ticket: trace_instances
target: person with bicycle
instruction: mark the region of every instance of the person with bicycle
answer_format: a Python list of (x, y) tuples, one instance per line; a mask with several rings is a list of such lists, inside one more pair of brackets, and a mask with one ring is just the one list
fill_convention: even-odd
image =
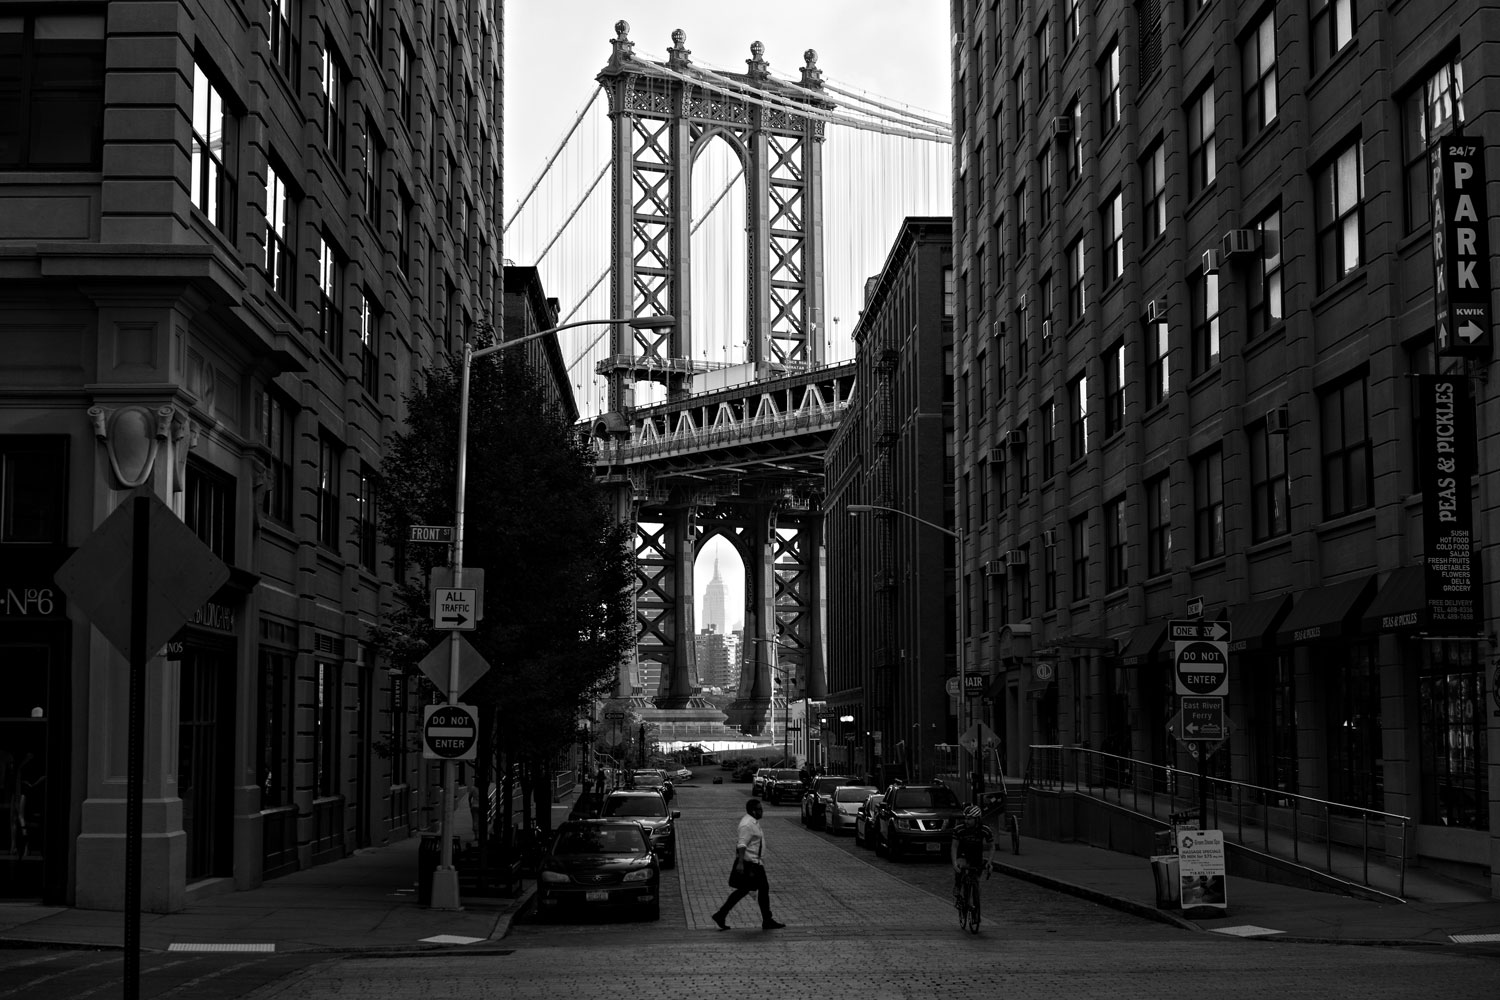
[[(950, 852), (954, 875), (954, 894), (956, 903), (961, 903), (966, 869), (973, 869), (973, 877), (977, 877), (978, 871), (989, 868), (992, 863), (995, 847), (995, 837), (989, 826), (982, 822), (982, 810), (976, 805), (970, 805), (965, 809), (950, 841)], [(984, 853), (987, 844), (988, 854)]]

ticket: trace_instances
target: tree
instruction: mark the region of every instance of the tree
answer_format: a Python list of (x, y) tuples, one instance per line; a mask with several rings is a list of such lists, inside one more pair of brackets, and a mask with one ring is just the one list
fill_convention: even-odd
[[(616, 667), (635, 642), (635, 620), (630, 594), (634, 573), (629, 528), (619, 523), (597, 482), (585, 444), (547, 399), (541, 382), (517, 353), (502, 350), (471, 365), (464, 565), (485, 569), (484, 618), (467, 637), (491, 665), (491, 670), (464, 698), (481, 712), (480, 753), (496, 749), (508, 776), (517, 763), (537, 797), (539, 819), (547, 826), (551, 810), (539, 807), (549, 764), (575, 737), (577, 713), (613, 684)], [(429, 618), (430, 570), (449, 561), (446, 547), (406, 544), (411, 524), (454, 524), (461, 359), (425, 371), (408, 397), (406, 427), (391, 437), (381, 472), (379, 523), (382, 534), (398, 555), (401, 584), (368, 642), (392, 664), (410, 671), (448, 633), (435, 630)], [(478, 783), (482, 793), (490, 782), (481, 763)]]

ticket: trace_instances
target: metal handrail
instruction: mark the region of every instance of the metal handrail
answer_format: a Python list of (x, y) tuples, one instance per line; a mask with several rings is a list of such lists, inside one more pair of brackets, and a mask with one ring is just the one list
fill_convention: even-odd
[[(1337, 821), (1348, 818), (1362, 823), (1361, 884), (1374, 891), (1381, 891), (1370, 881), (1370, 827), (1372, 820), (1388, 829), (1398, 827), (1400, 847), (1397, 870), (1397, 898), (1404, 898), (1405, 873), (1413, 822), (1408, 816), (1208, 775), (1204, 789), (1199, 789), (1197, 771), (1139, 760), (1085, 747), (1048, 744), (1031, 746), (1024, 780), (1026, 788), (1075, 788), (1109, 801), (1111, 788), (1116, 802), (1123, 805), (1127, 787), (1131, 795), (1131, 810), (1156, 818), (1158, 788), (1169, 804), (1197, 804), (1201, 791), (1207, 791), (1215, 826), (1222, 828), (1221, 818), (1232, 819), (1238, 841), (1247, 847), (1246, 824), (1261, 826), (1260, 847), (1271, 856), (1271, 836), (1277, 821), (1272, 809), (1289, 810), (1289, 829), (1284, 821), (1276, 832), (1290, 836), (1292, 861), (1311, 865), (1303, 859), (1304, 832), (1310, 841), (1317, 841), (1316, 813), (1322, 811), (1323, 872), (1338, 878), (1349, 878), (1333, 864)], [(1147, 776), (1143, 794), (1139, 774)], [(1304, 831), (1304, 812), (1312, 826)], [(1141, 809), (1142, 794), (1147, 798), (1147, 809)], [(1232, 802), (1233, 817), (1220, 815), (1229, 811)], [(1199, 817), (1206, 825), (1210, 817)], [(1335, 809), (1347, 816), (1335, 816)], [(1189, 786), (1191, 794), (1180, 791)]]

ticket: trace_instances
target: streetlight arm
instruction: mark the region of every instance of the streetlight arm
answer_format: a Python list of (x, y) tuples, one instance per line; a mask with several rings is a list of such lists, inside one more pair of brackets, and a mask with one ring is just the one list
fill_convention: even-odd
[(642, 329), (652, 329), (675, 324), (675, 317), (668, 315), (649, 317), (622, 317), (603, 320), (584, 320), (567, 323), (510, 340), (505, 340), (483, 348), (472, 350), (469, 354), (470, 361), (493, 353), (569, 329), (587, 326), (625, 324)]
[(932, 528), (955, 539), (960, 539), (962, 535), (958, 532), (921, 517), (899, 509), (887, 506), (874, 504), (851, 504), (846, 506), (846, 510), (851, 514), (878, 511), (893, 513), (917, 522)]

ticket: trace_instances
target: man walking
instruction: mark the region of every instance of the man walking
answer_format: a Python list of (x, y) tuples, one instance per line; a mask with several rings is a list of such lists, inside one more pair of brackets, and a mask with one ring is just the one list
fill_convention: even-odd
[(762, 919), (762, 928), (768, 930), (780, 929), (786, 925), (773, 919), (769, 899), (769, 886), (764, 867), (764, 837), (759, 821), (763, 814), (762, 804), (758, 798), (750, 798), (746, 804), (746, 815), (740, 819), (737, 834), (736, 865), (742, 865), (750, 877), (749, 885), (735, 889), (712, 918), (721, 930), (728, 930), (727, 917), (736, 904), (753, 890), (757, 892), (757, 899)]

